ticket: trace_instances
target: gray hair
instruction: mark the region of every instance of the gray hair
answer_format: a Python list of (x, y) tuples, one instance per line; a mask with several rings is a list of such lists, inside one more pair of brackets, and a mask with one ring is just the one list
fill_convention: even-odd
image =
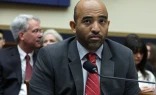
[(33, 19), (39, 22), (40, 22), (40, 19), (32, 15), (25, 14), (21, 14), (15, 18), (12, 22), (10, 26), (10, 29), (12, 33), (15, 40), (16, 41), (20, 40), (19, 39), (18, 34), (19, 32), (23, 32), (27, 31), (27, 30), (29, 27), (28, 20)]
[(52, 34), (56, 39), (58, 42), (62, 41), (63, 39), (61, 35), (55, 30), (53, 29), (48, 29), (50, 30), (46, 30), (43, 35), (41, 41), (42, 39), (42, 44), (43, 42), (43, 41), (45, 38), (45, 36), (49, 35), (47, 34)]

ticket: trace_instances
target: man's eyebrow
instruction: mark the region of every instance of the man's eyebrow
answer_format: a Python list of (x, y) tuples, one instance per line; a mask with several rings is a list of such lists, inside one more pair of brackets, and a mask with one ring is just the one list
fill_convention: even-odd
[[(90, 19), (94, 17), (91, 16), (85, 16), (84, 15), (83, 20), (86, 19)], [(101, 18), (107, 19), (109, 17), (102, 15), (98, 17)]]
[(86, 19), (90, 19), (94, 17), (91, 16), (85, 16), (84, 15), (83, 20)]
[(107, 19), (109, 17), (105, 16), (102, 15), (98, 17), (103, 18)]

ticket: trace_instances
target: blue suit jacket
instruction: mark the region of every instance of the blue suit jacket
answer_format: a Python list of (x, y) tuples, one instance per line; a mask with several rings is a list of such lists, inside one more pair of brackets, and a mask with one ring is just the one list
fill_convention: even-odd
[[(22, 79), (21, 63), (20, 56), (18, 51), (17, 46), (12, 46), (14, 47), (10, 47), (5, 49), (0, 50), (0, 95), (18, 95), (21, 87)], [(37, 56), (36, 51), (33, 56), (33, 57), (34, 62), (37, 58), (36, 57), (36, 54)]]
[[(72, 37), (61, 42), (45, 47), (40, 50), (34, 71), (33, 75), (30, 81), (30, 95), (83, 95), (84, 90), (83, 85), (83, 76), (81, 63), (79, 55), (77, 48), (76, 41), (75, 37)], [(102, 53), (101, 69), (100, 74), (104, 76), (109, 76), (125, 78), (136, 79), (138, 78), (135, 65), (134, 63), (133, 54), (131, 50), (122, 45), (108, 39), (106, 39), (104, 43), (104, 47)], [(100, 81), (101, 95), (137, 95), (140, 91), (139, 87), (137, 82), (132, 82), (121, 80), (110, 79), (104, 78), (100, 78)]]

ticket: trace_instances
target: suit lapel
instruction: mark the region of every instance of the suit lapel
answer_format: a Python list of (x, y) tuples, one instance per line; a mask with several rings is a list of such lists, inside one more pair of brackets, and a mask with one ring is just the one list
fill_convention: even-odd
[(37, 51), (34, 51), (33, 58), (33, 68), (35, 65), (35, 63), (37, 59)]
[[(106, 76), (114, 76), (114, 62), (111, 60), (112, 54), (108, 45), (106, 41), (105, 41), (103, 50), (102, 55), (101, 70), (101, 75)], [(110, 84), (108, 84), (112, 82), (111, 81), (113, 80), (105, 78), (100, 78), (101, 87), (102, 91), (104, 94), (105, 95), (109, 94), (105, 92), (108, 92), (106, 90), (106, 86), (107, 88), (107, 90)]]
[(18, 50), (16, 45), (11, 51), (10, 55), (11, 53), (11, 57), (10, 57), (12, 61), (12, 62), (16, 68), (15, 69), (17, 77), (19, 83), (21, 84), (22, 80), (22, 74), (21, 67), (21, 63), (20, 56)]
[(82, 68), (81, 63), (78, 52), (76, 42), (76, 40), (73, 41), (69, 44), (68, 57), (71, 61), (69, 64), (70, 70), (71, 68), (72, 75), (74, 79), (76, 87), (77, 95), (83, 95), (83, 79)]

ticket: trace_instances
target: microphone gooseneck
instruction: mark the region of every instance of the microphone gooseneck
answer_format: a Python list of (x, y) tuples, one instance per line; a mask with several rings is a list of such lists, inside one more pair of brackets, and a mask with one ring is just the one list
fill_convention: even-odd
[(122, 80), (128, 81), (139, 82), (145, 83), (156, 84), (155, 82), (141, 81), (133, 79), (129, 79), (117, 77), (105, 76), (100, 75), (97, 71), (97, 66), (96, 66), (90, 62), (88, 61), (86, 61), (85, 63), (84, 61), (83, 68), (90, 73), (99, 75), (100, 77), (105, 78), (111, 79)]

